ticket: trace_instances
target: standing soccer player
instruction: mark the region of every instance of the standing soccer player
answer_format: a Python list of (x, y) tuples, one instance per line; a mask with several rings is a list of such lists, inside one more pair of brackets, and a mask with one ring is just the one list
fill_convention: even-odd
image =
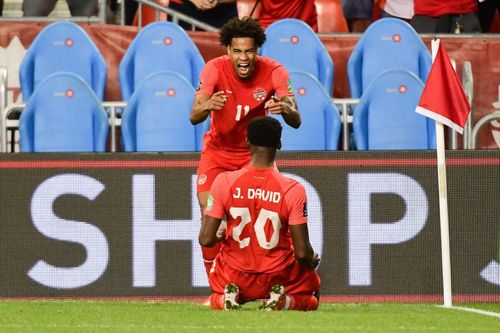
[[(197, 174), (197, 194), (202, 216), (207, 203), (208, 191), (216, 176), (222, 172), (236, 170), (248, 164), (250, 160), (250, 152), (246, 142), (247, 125), (251, 119), (270, 113), (281, 115), (287, 124), (295, 128), (300, 126), (301, 120), (291, 86), (289, 74), (282, 65), (268, 58), (257, 55), (258, 49), (266, 40), (265, 33), (257, 21), (248, 18), (240, 19), (236, 18), (227, 22), (220, 30), (220, 41), (227, 49), (228, 54), (211, 60), (207, 63), (202, 71), (190, 118), (191, 124), (197, 124), (203, 121), (210, 115), (211, 119), (210, 130), (205, 134), (204, 142)], [(201, 247), (207, 275), (210, 270), (213, 261), (220, 247), (215, 246), (211, 248)]]
[(319, 256), (314, 253), (309, 241), (307, 222), (307, 201), (304, 187), (296, 181), (281, 175), (274, 166), (277, 149), (281, 149), (281, 124), (273, 117), (259, 117), (252, 120), (248, 125), (247, 139), (251, 152), (251, 164), (239, 170), (220, 174), (213, 183), (198, 240), (202, 246), (214, 246), (218, 241), (217, 232), (223, 216), (227, 216), (227, 225), (226, 234), (209, 276), (209, 280), (212, 291), (210, 302), (213, 309), (239, 309), (244, 302), (270, 297), (261, 307), (266, 310), (314, 310), (318, 307), (319, 277), (315, 269), (319, 262)]

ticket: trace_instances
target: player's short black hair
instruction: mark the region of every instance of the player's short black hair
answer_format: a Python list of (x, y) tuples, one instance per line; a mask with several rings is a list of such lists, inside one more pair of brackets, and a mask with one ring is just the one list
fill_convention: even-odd
[(263, 29), (257, 21), (253, 19), (248, 17), (244, 17), (240, 19), (236, 17), (226, 22), (221, 28), (220, 33), (220, 41), (221, 45), (226, 46), (230, 46), (233, 38), (244, 38), (246, 37), (253, 38), (257, 47), (262, 46), (266, 39), (265, 33)]
[(267, 116), (260, 116), (251, 120), (248, 125), (247, 132), (247, 137), (248, 141), (251, 145), (265, 147), (269, 147), (279, 149), (281, 145), (281, 140), (282, 126), (278, 120), (274, 118)]

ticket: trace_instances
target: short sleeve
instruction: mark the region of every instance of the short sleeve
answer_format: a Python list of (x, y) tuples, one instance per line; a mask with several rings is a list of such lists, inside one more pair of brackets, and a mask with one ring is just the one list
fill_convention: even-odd
[(291, 84), (291, 80), (288, 72), (284, 66), (280, 65), (273, 70), (272, 75), (272, 79), (275, 89), (277, 97), (280, 98), (284, 96), (294, 96), (293, 90)]
[(217, 68), (213, 62), (208, 62), (204, 67), (200, 75), (199, 85), (196, 93), (202, 92), (208, 95), (212, 95), (214, 93), (216, 84), (218, 80), (219, 73)]
[(217, 218), (222, 218), (224, 215), (224, 203), (226, 199), (229, 188), (227, 183), (227, 179), (223, 173), (217, 176), (214, 181), (210, 189), (206, 208), (204, 214)]
[(295, 225), (307, 223), (307, 218), (308, 214), (307, 207), (307, 199), (304, 187), (300, 183), (296, 183), (288, 191), (285, 196), (286, 204), (289, 210), (289, 219), (288, 221), (289, 225)]

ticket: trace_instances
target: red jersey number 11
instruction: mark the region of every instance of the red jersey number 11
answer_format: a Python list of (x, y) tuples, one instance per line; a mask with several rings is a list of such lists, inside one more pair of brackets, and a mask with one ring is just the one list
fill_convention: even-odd
[(236, 121), (240, 121), (242, 117), (242, 111), (244, 111), (243, 117), (245, 117), (248, 113), (250, 109), (250, 106), (248, 105), (243, 106), (241, 105), (237, 105), (236, 120)]

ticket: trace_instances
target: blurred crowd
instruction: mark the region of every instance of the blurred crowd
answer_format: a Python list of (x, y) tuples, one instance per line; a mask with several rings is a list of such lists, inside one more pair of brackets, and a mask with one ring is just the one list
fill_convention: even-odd
[[(386, 17), (395, 17), (407, 21), (420, 33), (470, 33), (489, 32), (494, 18), (500, 11), (500, 0), (457, 0), (451, 1), (439, 0), (330, 0), (342, 5), (342, 12), (350, 32), (363, 32), (376, 19)], [(274, 21), (284, 18), (298, 18), (309, 24), (314, 30), (318, 32), (317, 9), (314, 1), (305, 0), (155, 0), (158, 4), (167, 6), (172, 9), (214, 27), (219, 28), (232, 17), (238, 16), (238, 2), (250, 3), (252, 10), (249, 14), (258, 18), (262, 26), (266, 27)], [(23, 17), (35, 17), (48, 16), (54, 9), (59, 0), (23, 0), (22, 5)], [(70, 14), (74, 16), (88, 17), (99, 15), (99, 0), (66, 0)], [(134, 24), (136, 17), (138, 2), (134, 0), (123, 0), (121, 4), (124, 8), (122, 22), (128, 25)], [(106, 0), (108, 13), (106, 20), (110, 23), (117, 23), (119, 5), (118, 0)], [(191, 29), (190, 25), (184, 21), (179, 23), (187, 29)], [(4, 1), (0, 0), (0, 16), (3, 11)]]

